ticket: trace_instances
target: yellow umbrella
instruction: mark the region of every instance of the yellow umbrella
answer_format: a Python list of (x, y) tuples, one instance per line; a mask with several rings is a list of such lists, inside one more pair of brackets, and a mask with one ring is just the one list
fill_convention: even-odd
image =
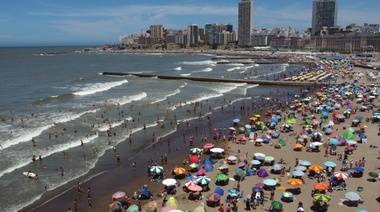
[(295, 186), (299, 186), (304, 184), (302, 180), (301, 179), (293, 178), (291, 179), (290, 179), (286, 182), (289, 184)]
[(315, 194), (313, 197), (315, 200), (323, 202), (329, 202), (331, 200), (331, 196), (324, 194)]
[(281, 190), (285, 190), (283, 191), (287, 190), (287, 188), (283, 186), (279, 186), (275, 189)]
[(174, 173), (177, 175), (184, 174), (186, 173), (186, 170), (185, 169), (181, 167), (178, 167), (174, 169)]
[(309, 168), (309, 170), (311, 170), (315, 172), (319, 172), (323, 170), (323, 167), (318, 165), (311, 165)]
[(176, 208), (178, 207), (179, 203), (174, 197), (169, 197), (169, 198), (165, 204), (165, 206), (168, 206)]

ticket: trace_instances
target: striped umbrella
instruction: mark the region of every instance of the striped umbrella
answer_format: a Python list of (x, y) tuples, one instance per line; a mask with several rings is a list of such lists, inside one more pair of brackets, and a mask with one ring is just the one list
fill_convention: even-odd
[(323, 170), (323, 167), (318, 165), (311, 165), (309, 168), (309, 170), (311, 170), (315, 172), (319, 172)]
[(192, 163), (188, 166), (190, 166), (190, 168), (195, 169), (193, 168), (198, 168), (199, 166), (199, 164), (197, 163)]
[(205, 176), (200, 176), (196, 178), (197, 183), (201, 185), (206, 185), (210, 183), (211, 179), (209, 177)]
[(176, 208), (178, 207), (179, 203), (174, 197), (169, 197), (169, 198), (165, 204), (165, 206), (170, 206)]
[(235, 197), (239, 196), (239, 191), (235, 190), (237, 189), (230, 188), (232, 189), (228, 189), (227, 193), (231, 196), (234, 197), (235, 195)]
[(163, 167), (161, 166), (151, 166), (150, 169), (151, 172), (154, 173), (162, 173), (163, 171)]
[(195, 154), (199, 154), (203, 151), (199, 148), (192, 148), (191, 150), (190, 148), (190, 153)]
[(210, 193), (212, 194), (208, 194), (206, 197), (207, 201), (216, 202), (220, 201), (221, 197), (220, 195), (215, 193)]
[(293, 178), (288, 180), (287, 179), (287, 183), (294, 186), (299, 186), (304, 184), (302, 180), (301, 179)]
[(350, 177), (349, 176), (347, 173), (341, 172), (334, 172), (333, 175), (334, 176), (338, 178), (339, 179), (343, 179), (344, 180)]
[(145, 207), (146, 211), (151, 212), (155, 211), (157, 209), (158, 205), (156, 201), (150, 201)]
[(186, 170), (185, 169), (181, 167), (178, 167), (173, 170), (176, 175), (185, 174), (186, 172)]
[(293, 198), (294, 197), (293, 193), (287, 191), (283, 191), (285, 192), (282, 192), (282, 197), (287, 198)]
[(314, 194), (313, 197), (315, 200), (322, 202), (329, 202), (331, 200), (331, 196), (324, 194)]
[(185, 186), (188, 187), (192, 185), (197, 185), (197, 182), (195, 181), (189, 181), (185, 183)]

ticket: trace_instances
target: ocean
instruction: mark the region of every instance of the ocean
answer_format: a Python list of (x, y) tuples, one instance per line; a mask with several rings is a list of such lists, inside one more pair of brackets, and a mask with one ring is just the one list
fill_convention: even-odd
[[(142, 154), (150, 155), (162, 136), (164, 141), (177, 131), (177, 126), (193, 121), (207, 123), (207, 117), (222, 109), (231, 112), (225, 117), (241, 118), (242, 114), (233, 112), (242, 106), (250, 107), (251, 102), (260, 101), (262, 96), (270, 96), (274, 93), (299, 92), (300, 87), (283, 87), (251, 85), (242, 83), (221, 83), (199, 82), (184, 80), (165, 80), (154, 78), (142, 78), (131, 76), (120, 77), (102, 76), (102, 72), (152, 73), (162, 75), (248, 79), (274, 79), (283, 74), (296, 74), (302, 71), (302, 65), (277, 64), (243, 65), (242, 62), (253, 61), (249, 59), (240, 59), (228, 64), (216, 64), (222, 60), (231, 62), (231, 58), (216, 60), (212, 54), (164, 53), (83, 52), (84, 47), (36, 47), (20, 48), (0, 48), (0, 156), (0, 211), (18, 211), (40, 199), (44, 193), (73, 188), (77, 181), (89, 179), (114, 168), (115, 160), (112, 149), (123, 145), (123, 157), (130, 159)], [(39, 182), (24, 176), (23, 172), (35, 172), (39, 177)], [(31, 161), (34, 155), (37, 161)], [(128, 144), (130, 135), (132, 142)], [(66, 151), (68, 156), (63, 156)]]

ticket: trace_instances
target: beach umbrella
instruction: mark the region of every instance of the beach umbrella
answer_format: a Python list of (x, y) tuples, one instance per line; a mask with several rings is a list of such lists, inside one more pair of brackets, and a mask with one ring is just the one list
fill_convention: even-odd
[(200, 167), (199, 166), (199, 164), (197, 163), (192, 163), (188, 166), (193, 169)]
[(302, 180), (300, 179), (294, 178), (290, 178), (292, 179), (287, 180), (287, 183), (293, 186), (299, 186), (304, 184)]
[(186, 173), (186, 169), (185, 169), (181, 167), (176, 167), (178, 168), (174, 168), (174, 170), (173, 170), (176, 175), (186, 174), (184, 173)]
[(240, 122), (240, 119), (236, 118), (232, 120), (234, 122), (232, 123), (236, 123)]
[(272, 201), (271, 206), (274, 210), (282, 210), (283, 206), (281, 202), (277, 201)]
[(245, 171), (240, 168), (236, 168), (235, 171), (237, 176), (238, 175), (239, 177), (243, 177), (247, 175), (246, 174)]
[(357, 210), (356, 212), (369, 212), (367, 210), (359, 209), (361, 210)]
[(322, 133), (321, 132), (315, 132), (311, 134), (314, 136), (320, 136), (318, 137), (322, 136)]
[(163, 171), (163, 167), (161, 166), (151, 166), (150, 169), (151, 172), (154, 173), (162, 173)]
[(112, 209), (121, 209), (122, 207), (122, 203), (118, 201), (114, 201), (116, 202), (111, 202), (113, 203), (109, 204), (109, 208)]
[(259, 169), (257, 172), (257, 176), (258, 176), (262, 178), (268, 177), (269, 175), (265, 169), (263, 168)]
[(189, 160), (191, 163), (198, 163), (199, 161), (199, 157), (196, 155), (192, 155)]
[(197, 183), (201, 185), (206, 185), (210, 183), (211, 179), (209, 177), (205, 176), (200, 176), (196, 178)]
[(224, 194), (224, 190), (222, 188), (218, 187), (216, 187), (214, 191), (214, 193), (216, 193), (220, 195), (221, 196), (225, 195)]
[(293, 198), (294, 197), (293, 193), (292, 193), (288, 191), (284, 191), (283, 193), (282, 191), (282, 197), (287, 198)]
[(349, 192), (345, 193), (345, 198), (346, 198), (351, 201), (357, 201), (361, 199), (361, 197), (358, 193), (354, 192)]
[(355, 147), (351, 146), (347, 146), (345, 149), (348, 151), (352, 151), (355, 150)]
[(280, 190), (286, 191), (288, 189), (284, 186), (279, 186), (275, 189)]
[(127, 194), (125, 192), (119, 191), (117, 192), (115, 192), (112, 196), (112, 198), (117, 199), (122, 198)]
[(379, 174), (375, 172), (370, 172), (368, 173), (370, 177), (374, 178), (374, 181), (376, 177), (377, 179), (379, 176)]
[(222, 165), (218, 167), (218, 170), (228, 169), (228, 166), (226, 164), (222, 164)]
[(310, 166), (311, 164), (311, 162), (305, 160), (301, 160), (299, 163), (300, 165), (305, 166)]
[(252, 160), (251, 163), (253, 165), (258, 165), (262, 163), (258, 160)]
[(236, 131), (236, 128), (232, 127), (229, 127), (230, 130), (235, 131)]
[(201, 169), (196, 172), (196, 176), (200, 176), (205, 175), (206, 171), (205, 169)]
[(299, 166), (301, 165), (297, 166), (294, 168), (294, 170), (299, 171), (305, 171), (307, 168), (304, 166)]
[(273, 186), (277, 185), (277, 184), (276, 180), (272, 179), (265, 179), (264, 181), (263, 179), (263, 184), (269, 186)]
[(358, 142), (353, 140), (349, 140), (347, 141), (348, 145), (356, 145), (357, 143)]
[(336, 163), (331, 161), (325, 161), (324, 164), (325, 166), (334, 168), (335, 166), (336, 168)]
[(157, 209), (158, 205), (156, 201), (150, 201), (149, 203), (145, 205), (145, 207), (146, 211), (151, 212), (155, 211)]
[(252, 188), (252, 191), (255, 192), (263, 192), (263, 189), (260, 187), (256, 186)]
[(168, 179), (164, 179), (162, 182), (163, 185), (168, 186), (172, 186), (177, 184), (177, 181), (175, 179), (171, 178), (166, 178)]
[(274, 161), (276, 159), (272, 156), (265, 156), (264, 160), (268, 162)]
[(355, 134), (354, 136), (353, 132), (347, 131), (343, 134), (343, 138), (347, 140), (351, 140), (355, 138)]
[(190, 153), (195, 154), (199, 154), (203, 151), (199, 148), (191, 148), (190, 151)]
[(281, 164), (274, 164), (272, 167), (272, 169), (278, 171), (278, 170), (282, 170), (284, 166)]
[(195, 212), (205, 212), (205, 210), (204, 205), (203, 207), (202, 205), (197, 207), (192, 211)]
[(302, 171), (293, 171), (292, 175), (293, 173), (293, 176), (299, 177), (302, 177), (305, 173)]
[(220, 148), (216, 147), (218, 148), (214, 148), (210, 149), (211, 152), (216, 153), (220, 153), (224, 152), (224, 149)]
[(323, 167), (318, 165), (311, 165), (309, 168), (309, 170), (311, 170), (315, 172), (319, 172), (323, 170)]
[(236, 190), (236, 189), (230, 188), (232, 189), (228, 189), (227, 193), (229, 193), (227, 194), (233, 197), (236, 197), (240, 195), (239, 191)]
[(362, 167), (354, 167), (350, 170), (352, 170), (356, 172), (364, 172), (365, 169)]
[(216, 202), (220, 201), (221, 197), (222, 198), (219, 194), (215, 193), (210, 193), (212, 194), (208, 194), (206, 197), (206, 200), (212, 202)]
[(237, 157), (232, 155), (228, 157), (227, 160), (233, 161), (237, 159)]
[(170, 197), (169, 198), (165, 204), (165, 206), (169, 206), (172, 207), (177, 208), (179, 204), (178, 200), (177, 200), (172, 196)]
[(235, 165), (238, 167), (243, 167), (247, 164), (244, 162), (240, 162)]
[(214, 147), (214, 144), (210, 143), (206, 143), (203, 147), (206, 149), (210, 149)]
[(315, 200), (322, 202), (329, 202), (331, 200), (331, 196), (324, 194), (314, 194), (313, 197)]
[(220, 173), (216, 175), (216, 180), (221, 181), (225, 181), (229, 179), (228, 176), (228, 175), (221, 173)]
[(197, 185), (197, 182), (195, 180), (191, 180), (185, 183), (186, 188), (187, 187), (194, 185)]
[(328, 185), (323, 183), (317, 183), (315, 184), (314, 184), (313, 188), (316, 190), (322, 191), (327, 189), (328, 187)]
[(256, 157), (261, 156), (261, 157), (265, 157), (265, 154), (257, 152), (258, 153), (254, 153), (255, 158)]
[(168, 206), (164, 207), (163, 207), (161, 211), (162, 212), (170, 212), (177, 211), (179, 210), (175, 207)]
[(344, 180), (350, 177), (349, 176), (347, 173), (341, 172), (334, 172), (333, 175), (334, 176), (338, 178), (339, 179), (343, 179)]
[(256, 156), (256, 159), (260, 161), (264, 161), (265, 159), (265, 157), (260, 156)]
[(304, 146), (302, 144), (298, 143), (297, 142), (294, 146), (294, 148), (303, 148)]
[(197, 191), (202, 191), (202, 187), (198, 185), (191, 185), (187, 187), (190, 191), (199, 192)]
[(330, 138), (329, 140), (331, 144), (336, 145), (338, 144), (338, 140), (334, 138)]
[(139, 212), (138, 206), (135, 204), (131, 205), (130, 205), (127, 210), (127, 212)]

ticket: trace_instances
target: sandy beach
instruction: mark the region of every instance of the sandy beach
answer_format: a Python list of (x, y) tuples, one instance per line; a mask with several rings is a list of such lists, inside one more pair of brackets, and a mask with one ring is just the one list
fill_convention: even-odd
[[(274, 148), (279, 139), (271, 139), (269, 143), (259, 147), (248, 141), (246, 144), (237, 144), (230, 141), (214, 140), (211, 135), (218, 128), (224, 128), (228, 129), (231, 125), (234, 116), (232, 112), (225, 116), (221, 113), (210, 119), (213, 127), (197, 125), (189, 126), (181, 126), (185, 131), (179, 130), (172, 137), (178, 136), (171, 143), (182, 142), (180, 149), (196, 147), (202, 148), (208, 142), (212, 142), (218, 147), (224, 148), (227, 142), (230, 148), (225, 157), (233, 155), (240, 156), (242, 160), (246, 159), (249, 163), (253, 158), (253, 154), (257, 152), (263, 153), (267, 156), (274, 156), (276, 164), (281, 159), (285, 162), (284, 164), (291, 174), (294, 170), (296, 159), (309, 161), (323, 167), (325, 161), (332, 161), (337, 164), (336, 172), (342, 167), (342, 161), (338, 160), (337, 155), (325, 155), (325, 147), (321, 145), (320, 152), (307, 152), (305, 147), (302, 151), (294, 151), (293, 148), (297, 141), (296, 136), (289, 133), (281, 133), (282, 136), (287, 138), (286, 146), (282, 146), (280, 149)], [(124, 191), (129, 196), (146, 184), (153, 194), (152, 199), (159, 204), (163, 202), (162, 192), (164, 188), (163, 184), (159, 182), (151, 182), (147, 172), (148, 165), (147, 161), (151, 158), (157, 159), (157, 164), (163, 166), (165, 178), (173, 178), (172, 171), (176, 165), (189, 169), (189, 165), (182, 165), (183, 158), (188, 158), (187, 154), (177, 153), (168, 158), (167, 164), (161, 164), (160, 155), (154, 156), (141, 155), (135, 159), (138, 165), (135, 173), (132, 172), (132, 167), (125, 165), (122, 170), (106, 173), (98, 177), (96, 182), (90, 181), (83, 184), (83, 193), (77, 193), (74, 188), (65, 193), (62, 198), (69, 202), (72, 197), (78, 196), (80, 211), (108, 211), (112, 194), (118, 191)], [(348, 160), (358, 161), (366, 157), (365, 170), (362, 178), (350, 178), (346, 180), (347, 190), (341, 191), (325, 192), (332, 197), (329, 203), (329, 211), (355, 211), (359, 209), (364, 209), (368, 211), (375, 211), (379, 203), (377, 199), (380, 194), (378, 182), (369, 181), (369, 172), (379, 172), (379, 149), (370, 147), (370, 145), (378, 146), (377, 141), (379, 129), (377, 124), (373, 124), (364, 120), (372, 117), (372, 111), (364, 112), (358, 110), (355, 115), (341, 123), (333, 126), (336, 135), (341, 136), (347, 128), (351, 126), (351, 121), (358, 115), (364, 116), (363, 123), (368, 140), (366, 144), (359, 143), (357, 148), (352, 155), (348, 155)], [(187, 179), (178, 179), (180, 186), (173, 197), (177, 199), (179, 203), (178, 209), (191, 211), (198, 206), (205, 205), (206, 211), (218, 211), (219, 207), (214, 208), (206, 206), (206, 196), (214, 191), (216, 175), (221, 172), (217, 169), (222, 160), (218, 160), (214, 165), (214, 171), (205, 174), (212, 179), (209, 184), (210, 190), (203, 193), (202, 200), (194, 201), (188, 200), (188, 194), (182, 190), (182, 186), (186, 183)], [(306, 211), (310, 211), (313, 203), (312, 193), (313, 185), (318, 181), (309, 179), (305, 174), (304, 178), (305, 184), (300, 186), (302, 193), (294, 196), (294, 201), (290, 203), (283, 202), (280, 198), (284, 188), (275, 190), (274, 199), (282, 203), (285, 211), (297, 211), (298, 202), (302, 202)], [(252, 193), (252, 187), (266, 179), (279, 178), (281, 186), (290, 189), (295, 188), (287, 183), (290, 176), (270, 173), (272, 166), (263, 166), (270, 175), (265, 178), (261, 178), (256, 175), (246, 177), (240, 184), (240, 191), (244, 193), (243, 198), (239, 198), (237, 203), (238, 211), (245, 211), (245, 204), (243, 200), (247, 195)], [(364, 202), (357, 207), (348, 207), (341, 203), (345, 198), (344, 194), (350, 190), (359, 193)], [(271, 116), (264, 116), (264, 111), (257, 110), (252, 112), (252, 108), (239, 115), (246, 117), (238, 123), (242, 125), (249, 124), (251, 115), (261, 112), (263, 121)], [(263, 211), (271, 206), (270, 191), (264, 191), (264, 204), (257, 207), (256, 211)], [(228, 185), (220, 186), (225, 192), (220, 202), (227, 206), (226, 198), (228, 189), (236, 187), (237, 182), (230, 181)], [(174, 147), (169, 148), (165, 139), (156, 151), (163, 154), (168, 151), (177, 152)], [(303, 127), (302, 115), (297, 113), (297, 123), (293, 126), (293, 131), (299, 134)], [(357, 82), (367, 84), (366, 76), (367, 69), (355, 68), (365, 75)], [(91, 194), (93, 199), (91, 208), (88, 207), (87, 190), (90, 186), (92, 190)], [(132, 200), (132, 204), (141, 204), (144, 212), (146, 204), (151, 200)], [(229, 165), (228, 175), (231, 179), (235, 174), (236, 165)], [(54, 210), (56, 205), (49, 202), (46, 207), (42, 206), (44, 210)], [(190, 135), (195, 137), (194, 146), (190, 147), (189, 142)], [(343, 153), (345, 147), (337, 146), (337, 153)], [(207, 141), (201, 141), (201, 135), (207, 134)], [(322, 135), (324, 143), (329, 139), (326, 135)], [(286, 120), (282, 120), (277, 126), (282, 126)], [(258, 131), (259, 137), (267, 133)], [(339, 77), (337, 83), (342, 83), (343, 79)], [(342, 113), (346, 108), (342, 107), (338, 111)], [(67, 208), (73, 208), (74, 204), (68, 204)], [(353, 79), (345, 81), (353, 84)], [(203, 155), (202, 159), (208, 158), (208, 155)], [(163, 207), (159, 206), (157, 211), (161, 211)], [(319, 127), (316, 131), (323, 132)], [(378, 99), (373, 104), (378, 105)], [(318, 120), (320, 114), (315, 114)], [(358, 187), (363, 187), (360, 193)], [(330, 114), (328, 121), (332, 119)], [(237, 155), (238, 150), (242, 153)], [(51, 202), (60, 201), (56, 199)], [(354, 103), (354, 106), (361, 106)], [(182, 132), (186, 132), (185, 136)]]

